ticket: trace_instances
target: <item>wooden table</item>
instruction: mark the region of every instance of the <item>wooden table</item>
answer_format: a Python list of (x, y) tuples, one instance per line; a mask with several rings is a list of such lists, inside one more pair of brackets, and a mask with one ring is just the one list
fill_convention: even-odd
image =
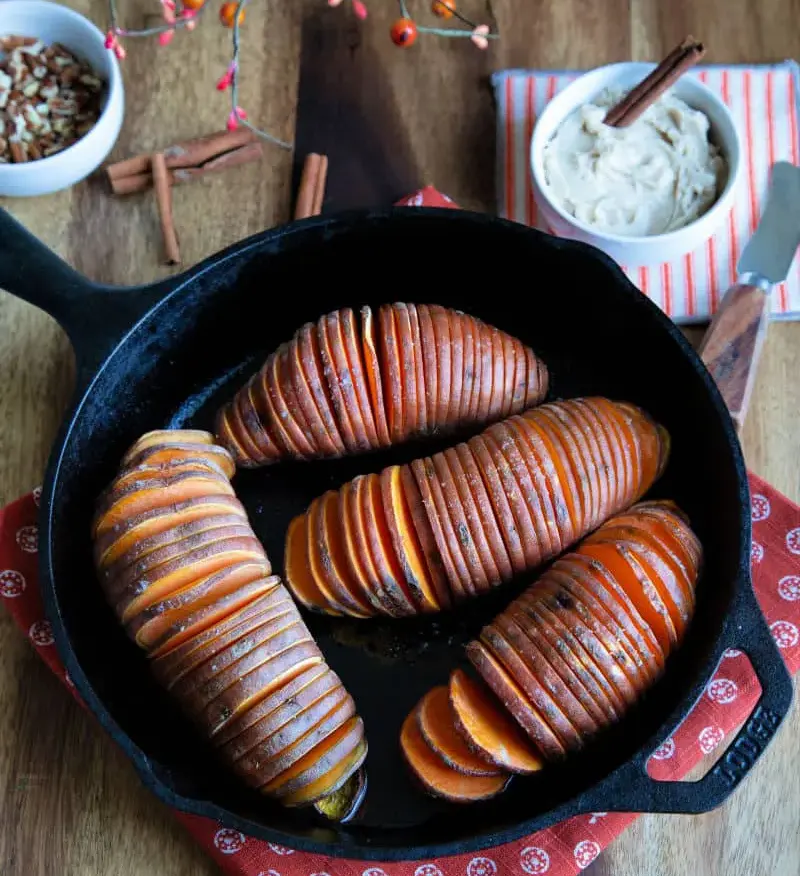
[[(494, 0), (494, 11), (503, 37), (485, 57), (463, 42), (423, 38), (408, 52), (393, 48), (386, 34), (395, 6), (387, 0), (373, 0), (363, 36), (381, 56), (395, 92), (421, 182), (433, 182), (467, 207), (493, 209), (493, 108), (482, 77), (492, 69), (515, 66), (586, 67), (622, 59), (656, 59), (688, 32), (709, 41), (709, 61), (772, 61), (800, 55), (797, 0), (777, 0), (756, 4), (741, 0), (593, 0)], [(216, 869), (179, 828), (162, 805), (142, 789), (126, 760), (45, 668), (6, 614), (0, 616), (0, 875), (158, 874), (211, 873)], [(800, 867), (800, 713), (797, 708), (751, 778), (726, 806), (704, 817), (643, 817), (592, 867), (592, 874), (654, 874), (797, 875)], [(49, 448), (71, 392), (71, 354), (65, 336), (50, 318), (0, 291), (0, 502), (5, 503), (40, 482)], [(131, 42), (126, 63), (127, 119), (115, 156), (139, 153), (220, 127), (227, 114), (225, 100), (212, 86), (228, 61), (227, 35), (213, 21), (165, 50), (148, 41)], [(159, 230), (154, 203), (150, 196), (113, 201), (98, 184), (88, 183), (46, 199), (2, 203), (81, 272), (97, 280), (124, 284), (161, 278)], [(185, 264), (191, 264), (235, 240), (288, 218), (290, 155), (268, 146), (264, 162), (176, 191), (175, 210)], [(749, 466), (796, 500), (800, 500), (800, 324), (772, 326), (744, 439)], [(253, 2), (244, 32), (242, 103), (258, 120), (280, 135), (292, 138), (301, 5), (295, 0)], [(72, 0), (67, 4), (104, 23), (104, 0)], [(460, 8), (485, 16), (478, 0), (461, 0)], [(133, 12), (156, 5), (155, 0), (121, 3)], [(411, 7), (428, 14), (424, 0), (411, 0)]]

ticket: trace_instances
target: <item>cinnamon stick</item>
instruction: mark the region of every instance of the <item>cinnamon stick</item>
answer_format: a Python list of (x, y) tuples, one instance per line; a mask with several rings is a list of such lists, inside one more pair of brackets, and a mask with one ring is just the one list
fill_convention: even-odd
[(167, 264), (172, 265), (180, 264), (180, 254), (172, 210), (172, 198), (165, 156), (161, 153), (154, 153), (151, 158), (151, 167), (153, 183), (155, 189)]
[(325, 195), (328, 167), (328, 157), (322, 154), (320, 161), (312, 208), (314, 217), (321, 214)]
[[(168, 170), (168, 178), (170, 185), (179, 185), (210, 174), (223, 171), (232, 167), (258, 160), (263, 156), (262, 142), (258, 141), (224, 153), (197, 167), (178, 168), (174, 170)], [(114, 178), (110, 180), (112, 192), (116, 195), (121, 196), (143, 192), (151, 188), (153, 184), (152, 174), (149, 167), (146, 171), (132, 175)]]
[[(232, 131), (215, 132), (200, 138), (179, 143), (162, 150), (167, 168), (173, 169), (199, 166), (224, 153), (236, 150), (257, 140), (257, 136), (247, 128), (243, 127)], [(105, 170), (111, 182), (125, 177), (148, 173), (151, 165), (151, 156), (142, 155), (109, 165)]]
[[(308, 218), (317, 214), (321, 208), (322, 197), (320, 193), (320, 182), (324, 193), (325, 179), (323, 175), (323, 156), (316, 153), (310, 153), (305, 159), (297, 196), (294, 217), (297, 220)], [(324, 172), (325, 178), (327, 173), (327, 158), (324, 158)]]
[(667, 90), (689, 69), (698, 63), (705, 53), (705, 46), (689, 35), (681, 44), (671, 51), (649, 75), (606, 114), (604, 121), (607, 125), (620, 128), (628, 126), (634, 122)]

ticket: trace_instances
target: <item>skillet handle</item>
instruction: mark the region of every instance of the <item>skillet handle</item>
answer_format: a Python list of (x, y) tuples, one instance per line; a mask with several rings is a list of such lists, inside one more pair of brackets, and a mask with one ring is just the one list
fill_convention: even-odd
[(4, 210), (0, 208), (0, 287), (51, 315), (67, 333), (75, 352), (79, 387), (85, 385), (98, 366), (124, 335), (150, 308), (178, 285), (178, 277), (150, 286), (129, 288), (104, 286), (92, 282), (73, 269)]
[(791, 706), (793, 694), (792, 679), (755, 597), (751, 591), (742, 601), (724, 640), (723, 648), (737, 648), (747, 654), (761, 685), (762, 693), (755, 707), (723, 755), (701, 780), (695, 781), (657, 781), (645, 773), (647, 757), (629, 765), (632, 769), (628, 775), (620, 778), (619, 811), (637, 811), (655, 813), (697, 814), (710, 811), (719, 806), (731, 795), (748, 774), (773, 738)]

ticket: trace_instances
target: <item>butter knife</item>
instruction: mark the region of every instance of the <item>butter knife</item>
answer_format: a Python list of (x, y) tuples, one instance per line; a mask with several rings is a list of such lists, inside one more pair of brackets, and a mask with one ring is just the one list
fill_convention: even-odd
[(774, 165), (765, 208), (755, 231), (742, 253), (737, 266), (738, 280), (725, 294), (699, 349), (700, 356), (717, 384), (738, 430), (743, 426), (769, 319), (771, 294), (774, 286), (786, 279), (800, 242), (800, 168), (786, 162), (779, 162)]

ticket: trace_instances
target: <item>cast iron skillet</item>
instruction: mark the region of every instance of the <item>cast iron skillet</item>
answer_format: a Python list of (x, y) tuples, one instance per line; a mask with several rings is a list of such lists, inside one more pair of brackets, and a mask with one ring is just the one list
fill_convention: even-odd
[[(42, 498), (40, 556), (45, 605), (63, 661), (84, 701), (131, 759), (145, 784), (170, 806), (221, 821), (254, 837), (335, 856), (395, 861), (466, 852), (506, 842), (576, 814), (594, 811), (703, 812), (723, 802), (750, 770), (789, 709), (792, 685), (752, 592), (750, 580), (750, 507), (745, 468), (730, 418), (710, 377), (679, 331), (633, 286), (610, 260), (587, 246), (563, 242), (515, 224), (468, 212), (412, 208), (362, 212), (294, 223), (245, 240), (177, 278), (145, 288), (119, 289), (95, 286), (77, 274), (0, 210), (0, 286), (48, 311), (66, 328), (76, 350), (78, 382), (75, 402), (52, 452)], [(95, 497), (112, 477), (123, 451), (145, 430), (168, 426), (211, 426), (213, 411), (270, 352), (304, 322), (341, 306), (376, 305), (393, 300), (432, 302), (460, 308), (516, 335), (542, 355), (552, 370), (552, 397), (599, 393), (641, 404), (671, 430), (674, 448), (668, 470), (652, 494), (672, 497), (688, 512), (705, 547), (706, 563), (691, 631), (662, 680), (633, 713), (583, 755), (531, 779), (516, 781), (495, 801), (461, 808), (428, 800), (411, 784), (398, 754), (400, 721), (419, 697), (463, 659), (460, 646), (520, 588), (511, 586), (458, 612), (418, 621), (350, 621), (310, 618), (310, 628), (357, 702), (370, 741), (368, 798), (356, 823), (336, 828), (307, 812), (285, 811), (247, 790), (218, 765), (151, 678), (142, 653), (126, 639), (102, 598), (90, 563), (89, 523)], [(658, 783), (646, 776), (648, 755), (672, 733), (702, 693), (725, 649), (735, 647), (747, 651), (764, 689), (758, 707), (718, 765), (698, 783)], [(359, 473), (413, 458), (438, 446), (427, 443), (344, 461), (282, 465), (236, 475), (235, 485), (278, 572), (282, 569), (283, 539), (289, 519), (320, 493)]]

